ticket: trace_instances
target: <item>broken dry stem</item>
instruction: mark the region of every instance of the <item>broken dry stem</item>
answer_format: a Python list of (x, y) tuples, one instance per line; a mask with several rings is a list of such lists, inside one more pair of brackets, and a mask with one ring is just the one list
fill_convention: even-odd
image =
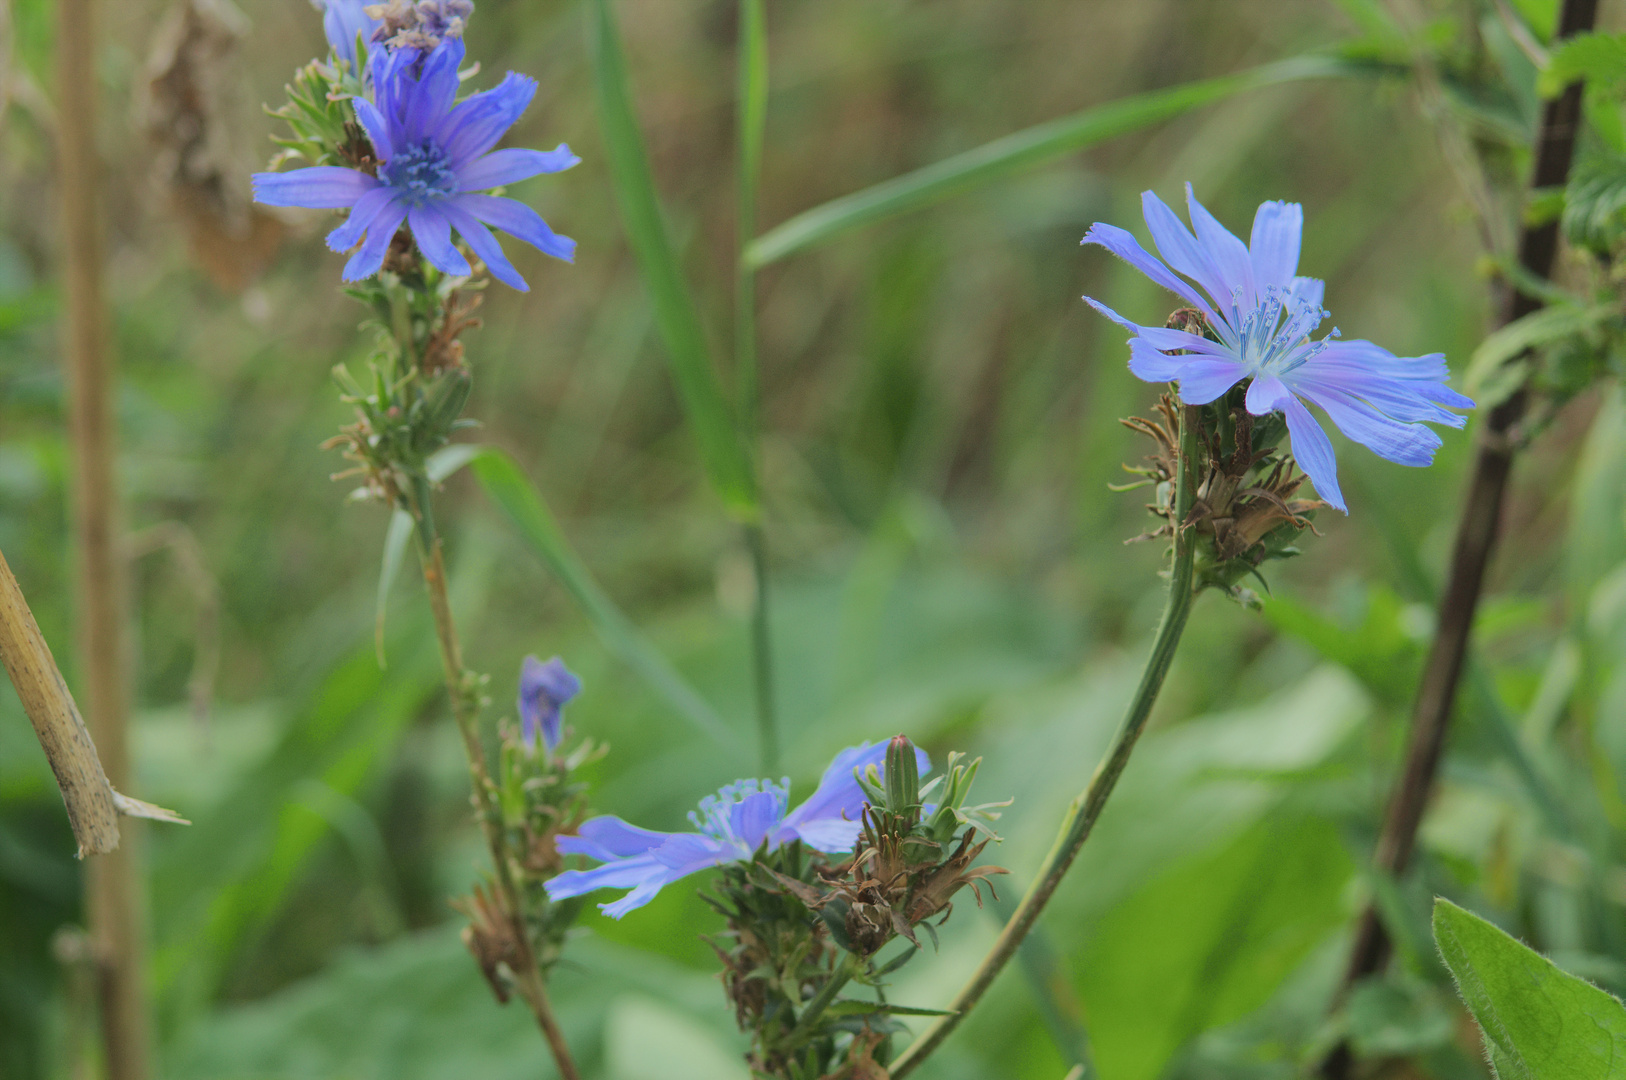
[(88, 730), (15, 579), (4, 559), (0, 554), (0, 656), (39, 739), (63, 797), (80, 855), (109, 853), (119, 845), (118, 811), (112, 786), (106, 776)]

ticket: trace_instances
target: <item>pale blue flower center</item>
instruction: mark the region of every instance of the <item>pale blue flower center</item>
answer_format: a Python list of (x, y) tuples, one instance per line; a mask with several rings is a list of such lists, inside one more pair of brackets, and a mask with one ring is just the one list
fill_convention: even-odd
[(457, 178), (449, 157), (441, 147), (427, 140), (422, 143), (399, 150), (380, 168), (380, 178), (390, 187), (402, 193), (411, 204), (416, 205), (449, 197), (456, 193)]
[[(1250, 376), (1281, 376), (1302, 365), (1326, 347), (1327, 339), (1312, 341), (1307, 337), (1329, 314), (1324, 308), (1297, 299), (1275, 287), (1267, 287), (1258, 305), (1244, 315), (1234, 298), (1229, 319), (1224, 321), (1219, 329), (1221, 336)], [(1336, 328), (1328, 338), (1336, 338)]]
[(701, 799), (698, 812), (692, 812), (687, 816), (697, 830), (738, 853), (741, 858), (749, 858), (760, 843), (760, 837), (741, 836), (735, 822), (735, 808), (752, 796), (766, 792), (772, 799), (772, 820), (775, 826), (785, 818), (788, 808), (789, 782), (788, 777), (780, 783), (751, 779), (737, 781), (722, 788), (717, 794)]

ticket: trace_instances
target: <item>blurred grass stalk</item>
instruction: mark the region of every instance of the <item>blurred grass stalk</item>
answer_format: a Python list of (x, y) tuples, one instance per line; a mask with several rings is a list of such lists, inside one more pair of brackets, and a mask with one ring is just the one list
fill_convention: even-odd
[(1124, 719), (1104, 759), (1096, 769), (1087, 787), (1071, 802), (1056, 841), (1034, 881), (984, 960), (941, 1017), (902, 1053), (890, 1069), (891, 1080), (901, 1080), (940, 1046), (973, 1008), (1018, 951), (1094, 828), (1144, 729), (1180, 641), (1194, 598), (1194, 533), (1180, 527), (1190, 514), (1195, 496), (1195, 461), (1197, 449), (1197, 407), (1185, 406), (1180, 413), (1180, 461), (1173, 513), (1174, 548), (1168, 593), (1152, 649)]
[[(760, 502), (760, 380), (757, 350), (755, 268), (745, 257), (756, 232), (757, 207), (768, 93), (768, 62), (764, 0), (739, 0), (737, 103), (737, 192), (735, 330), (734, 342), (737, 407), (749, 478)], [(763, 775), (773, 775), (779, 770), (779, 746), (770, 618), (769, 565), (764, 527), (760, 515), (743, 525), (754, 576), (752, 631), (753, 670), (759, 735), (759, 751)]]
[[(126, 731), (129, 702), (125, 575), (115, 474), (116, 431), (112, 405), (113, 375), (108, 347), (96, 134), (98, 76), (95, 63), (95, 0), (60, 0), (56, 3), (59, 195), (61, 208), (65, 311), (63, 337), (73, 462), (73, 503), (76, 535), (79, 656), (89, 727), (112, 787), (129, 789), (130, 765)], [(151, 1074), (148, 1005), (145, 983), (142, 888), (135, 863), (139, 830), (132, 828), (120, 848), (88, 863), (85, 876), (88, 924), (98, 964), (102, 1030), (108, 1080), (146, 1080)]]
[(467, 755), (474, 804), (493, 863), (493, 873), (502, 913), (512, 923), (512, 938), (521, 955), (518, 970), (512, 970), (516, 987), (529, 1006), (556, 1062), (562, 1080), (579, 1080), (580, 1076), (553, 1011), (524, 921), (521, 899), (511, 873), (501, 823), (478, 726), (482, 689), (480, 678), (465, 668), (447, 587), (442, 543), (435, 529), (431, 499), (432, 482), (425, 471), (415, 477), (414, 501), (416, 510), (418, 551), (430, 602), (452, 709)]

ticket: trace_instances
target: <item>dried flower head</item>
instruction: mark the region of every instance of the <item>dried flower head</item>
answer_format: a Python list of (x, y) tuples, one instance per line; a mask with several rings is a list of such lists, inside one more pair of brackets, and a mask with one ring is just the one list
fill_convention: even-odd
[(388, 0), (388, 2), (367, 5), (364, 9), (366, 15), (378, 23), (371, 39), (392, 50), (414, 49), (424, 51), (432, 50), (444, 40), (461, 37), (474, 7), (472, 0)]

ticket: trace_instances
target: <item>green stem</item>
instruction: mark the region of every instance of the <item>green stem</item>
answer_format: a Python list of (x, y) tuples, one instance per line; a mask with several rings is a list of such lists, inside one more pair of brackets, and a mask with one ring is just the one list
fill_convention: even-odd
[(832, 972), (830, 977), (806, 1006), (794, 1029), (785, 1037), (784, 1046), (793, 1051), (810, 1037), (819, 1020), (847, 983), (858, 970), (861, 962), (854, 954), (844, 952), (842, 961)]
[(765, 775), (771, 775), (778, 771), (780, 753), (778, 736), (770, 621), (767, 555), (765, 537), (760, 523), (745, 526), (745, 534), (751, 554), (755, 583), (752, 626), (753, 644), (753, 668), (759, 729), (761, 762)]
[(454, 717), (464, 744), (476, 812), (494, 865), (495, 883), (502, 909), (512, 923), (513, 935), (521, 954), (514, 976), (517, 991), (527, 1003), (553, 1055), (562, 1080), (579, 1080), (579, 1073), (552, 1010), (524, 922), (521, 898), (510, 867), (500, 816), (478, 728), (480, 704), (473, 674), (464, 667), (459, 638), (450, 605), (442, 548), (433, 523), (430, 480), (420, 473), (414, 477), (414, 508), (418, 529), (415, 533)]
[(737, 81), (737, 163), (736, 280), (734, 342), (738, 417), (753, 496), (759, 505), (756, 516), (745, 524), (745, 537), (750, 551), (754, 581), (752, 632), (753, 668), (760, 755), (765, 775), (778, 771), (779, 752), (769, 613), (769, 582), (765, 535), (761, 524), (759, 460), (760, 428), (760, 383), (757, 347), (755, 270), (743, 256), (756, 231), (757, 199), (767, 98), (767, 50), (763, 0), (740, 0)]
[(980, 999), (1018, 950), (1091, 833), (1119, 779), (1151, 713), (1185, 627), (1193, 599), (1193, 537), (1180, 526), (1190, 512), (1195, 486), (1192, 467), (1196, 454), (1196, 408), (1188, 406), (1182, 410), (1180, 426), (1181, 461), (1174, 506), (1174, 553), (1168, 597), (1159, 627), (1136, 692), (1105, 759), (1098, 766), (1087, 787), (1070, 804), (1057, 840), (1041, 867), (1034, 885), (1030, 888), (985, 959), (948, 1008), (950, 1014), (937, 1020), (891, 1066), (891, 1077), (898, 1080), (910, 1073), (947, 1038)]

